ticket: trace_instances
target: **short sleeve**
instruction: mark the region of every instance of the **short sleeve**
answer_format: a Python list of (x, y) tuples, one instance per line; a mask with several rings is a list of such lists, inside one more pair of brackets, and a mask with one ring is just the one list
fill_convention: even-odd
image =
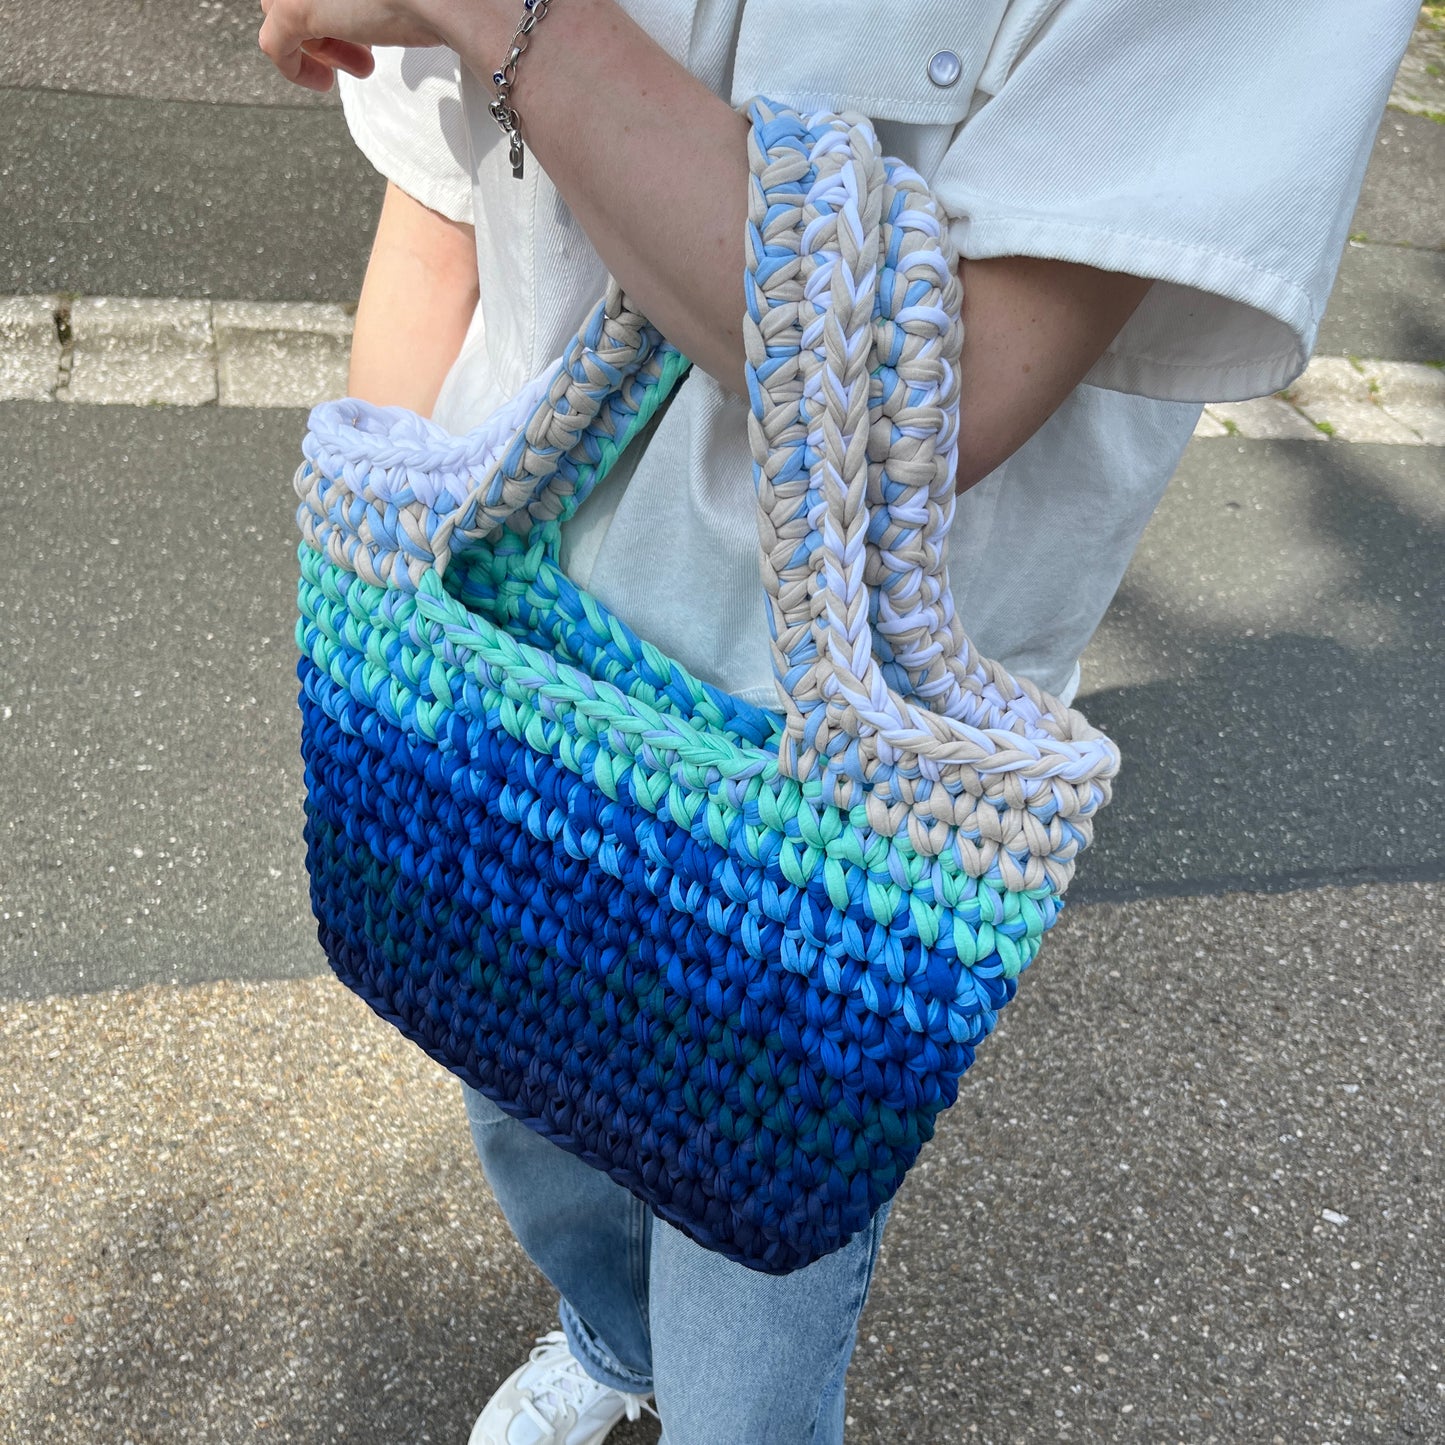
[(473, 221), (468, 133), (460, 96), (460, 62), (455, 52), (441, 47), (418, 49), (379, 46), (374, 52), (375, 70), (363, 81), (342, 73), (337, 78), (346, 121), (356, 145), (376, 169), (421, 204), (457, 222)]
[(993, 69), (995, 87), (959, 129), (931, 184), (954, 220), (951, 234), (965, 259), (1023, 255), (1066, 260), (1153, 278), (1157, 284), (1085, 380), (1100, 387), (1168, 400), (1224, 401), (1271, 393), (1299, 375), (1313, 348), (1386, 99), (1418, 9), (1417, 0), (1315, 0), (1221, 0), (1201, 5), (1166, 4), (1158, 0), (1014, 0), (1014, 7), (1039, 17), (1033, 32)]

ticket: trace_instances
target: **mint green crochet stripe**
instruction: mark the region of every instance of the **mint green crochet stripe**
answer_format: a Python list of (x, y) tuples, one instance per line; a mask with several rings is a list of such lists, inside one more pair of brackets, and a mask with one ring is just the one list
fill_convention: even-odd
[[(847, 813), (818, 801), (818, 787), (778, 776), (775, 758), (762, 750), (698, 732), (687, 720), (574, 669), (560, 669), (547, 654), (516, 640), (447, 597), (433, 574), (414, 595), (371, 587), (302, 544), (297, 647), (337, 684), (399, 726), (403, 719), (433, 742), (468, 684), (475, 689), (481, 706), (511, 736), (552, 757), (614, 799), (625, 798), (655, 814), (664, 806), (676, 823), (691, 828), (699, 815), (711, 840), (754, 865), (769, 831), (782, 832), (777, 866), (789, 883), (805, 888), (819, 871), (834, 908), (849, 906), (848, 869), (866, 871), (865, 914), (885, 928), (906, 908), (920, 939), (931, 947), (956, 914), (952, 936), (961, 964), (970, 965), (997, 951), (1010, 977), (1032, 961), (1045, 925), (1036, 901), (1051, 891), (1012, 892), (972, 878), (950, 851), (933, 858), (917, 854), (902, 834), (890, 839), (870, 832), (862, 804)], [(359, 696), (339, 660), (363, 654)], [(992, 927), (1019, 919), (1025, 936), (1016, 942)], [(440, 653), (449, 644), (469, 659), (465, 666), (450, 662)], [(745, 821), (746, 804), (757, 804), (759, 824)], [(434, 645), (416, 645), (432, 634), (431, 620), (441, 632)]]
[[(534, 524), (524, 536), (508, 529), (494, 545), (470, 547), (454, 557), (448, 574), (452, 591), (461, 599), (464, 611), (474, 569), (480, 572), (513, 623), (518, 617), (517, 603), (524, 598), (545, 612), (548, 600), (535, 596), (536, 573), (516, 564), (539, 543), (547, 559), (555, 566), (561, 529), (597, 484), (606, 478), (634, 438), (644, 429), (690, 367), (690, 359), (670, 348), (660, 351), (654, 379), (642, 388), (637, 410), (629, 415), (621, 434), (615, 439), (591, 431), (589, 441), (599, 454), (594, 462), (579, 464), (573, 490), (565, 499), (556, 518)], [(604, 668), (603, 677), (652, 707), (669, 706), (652, 684), (634, 674), (639, 662), (652, 676), (666, 676), (672, 685), (681, 683), (691, 699), (690, 715), (713, 732), (726, 730), (725, 718), (708, 688), (644, 639), (630, 638), (587, 592), (578, 590), (580, 604), (593, 633), (607, 632), (615, 654), (593, 664)], [(568, 653), (565, 637), (559, 633), (549, 638), (549, 646), (574, 665), (579, 660)]]

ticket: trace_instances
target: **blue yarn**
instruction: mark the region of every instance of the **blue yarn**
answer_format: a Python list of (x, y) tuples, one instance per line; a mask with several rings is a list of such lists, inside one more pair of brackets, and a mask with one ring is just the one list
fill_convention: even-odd
[[(613, 802), (591, 784), (500, 732), (450, 731), (445, 749), (384, 720), (304, 658), (300, 665), (311, 887), (323, 943), (341, 978), (457, 1075), (557, 1142), (610, 1174), (697, 1241), (763, 1271), (783, 1273), (843, 1244), (891, 1196), (1017, 981), (978, 970), (963, 991), (957, 960), (921, 949), (917, 937), (889, 935), (900, 971), (929, 1005), (970, 997), (972, 1027), (953, 1039), (939, 1007), (930, 1032), (891, 1027), (873, 1011), (860, 1021), (830, 987), (854, 988), (866, 974), (873, 999), (898, 986), (857, 954), (875, 927), (858, 904), (837, 913), (820, 890), (795, 890), (772, 861), (747, 884), (719, 846)], [(876, 1140), (816, 1132), (817, 1159), (794, 1147), (812, 1109), (872, 1124)], [(758, 1198), (738, 1193), (760, 1150), (776, 1185)], [(615, 1115), (628, 1098), (644, 1105), (627, 1113), (652, 1121), (639, 1137)], [(616, 1146), (605, 1159), (589, 1141), (597, 1127), (611, 1129)], [(787, 941), (793, 968), (760, 966)], [(633, 1058), (617, 1056), (618, 1028), (639, 1042)], [(610, 831), (608, 848), (580, 844)], [(721, 1159), (736, 1173), (730, 1182), (715, 1173)], [(553, 1068), (564, 1090), (542, 1084)]]

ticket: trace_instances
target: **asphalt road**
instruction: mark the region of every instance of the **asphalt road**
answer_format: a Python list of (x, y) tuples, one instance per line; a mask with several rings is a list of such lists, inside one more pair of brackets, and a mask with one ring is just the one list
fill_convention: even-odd
[[(1061, 923), (897, 1200), (850, 1376), (850, 1445), (1056, 1440), (1270, 1442), (1445, 1439), (1438, 1144), (1445, 1126), (1441, 662), (1445, 500), (1440, 449), (1221, 440), (1193, 444), (1085, 661), (1083, 704), (1123, 745), (1127, 766)], [(325, 975), (305, 896), (293, 666), (295, 412), (102, 408), (0, 403), (0, 510), (9, 543), (0, 583), (0, 1443), (461, 1440), (493, 1383), (515, 1365), (554, 1302), (482, 1185), (450, 1081)], [(352, 149), (335, 104), (289, 91), (256, 58), (252, 0), (0, 0), (0, 291), (354, 300), (381, 185)], [(1318, 349), (1401, 360), (1445, 361), (1445, 126), (1390, 114), (1383, 125)], [(656, 1427), (619, 1429), (616, 1445), (645, 1445)]]
[[(1, 992), (17, 994), (201, 979), (289, 977), (319, 970), (300, 860), (300, 778), (293, 676), (294, 528), (289, 482), (305, 417), (298, 412), (77, 407), (16, 403), (0, 407), (0, 437), (11, 464), (0, 478), (0, 499), (21, 564), (0, 574), (2, 850), (10, 873), (0, 927)], [(1445, 510), (1438, 449), (1210, 440), (1193, 443), (1085, 663), (1086, 709), (1119, 740), (1129, 764), (1071, 901), (1442, 876), (1442, 617)]]

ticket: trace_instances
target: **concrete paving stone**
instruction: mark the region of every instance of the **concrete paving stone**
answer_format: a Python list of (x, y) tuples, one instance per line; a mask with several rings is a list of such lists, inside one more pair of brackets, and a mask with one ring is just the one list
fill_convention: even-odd
[(1222, 421), (1212, 417), (1207, 409), (1200, 417), (1193, 434), (1195, 438), (1206, 438), (1225, 437), (1232, 434)]
[(1392, 109), (1445, 121), (1445, 10), (1438, 4), (1423, 4), (1409, 47), (1395, 78), (1389, 101)]
[(216, 371), (209, 302), (199, 301), (104, 297), (78, 299), (71, 307), (72, 369), (62, 398), (75, 403), (139, 405), (167, 404), (193, 406), (216, 401)]
[(350, 338), (354, 327), (354, 308), (340, 304), (308, 302), (270, 302), (247, 300), (215, 300), (212, 305), (213, 325), (219, 337), (223, 333), (298, 333)]
[(1367, 360), (1362, 363), (1365, 375), (1378, 384), (1381, 403), (1391, 408), (1406, 403), (1440, 406), (1445, 409), (1445, 367), (1384, 361)]
[(1284, 439), (1324, 441), (1327, 437), (1286, 401), (1273, 397), (1266, 397), (1240, 402), (1210, 404), (1205, 411), (1228, 429), (1231, 423), (1235, 430), (1233, 434), (1249, 439), (1265, 440)]
[(215, 302), (212, 317), (217, 346), (219, 399), (222, 406), (307, 407), (346, 394), (353, 315), (340, 305), (237, 302)]
[(0, 400), (48, 400), (52, 395), (58, 382), (62, 348), (56, 322), (59, 299), (45, 296), (14, 296), (0, 298)]
[[(1040, 1445), (1044, 1442), (1436, 1441), (1445, 1437), (1441, 1365), (1445, 1104), (1445, 971), (1439, 967), (1443, 885), (1375, 885), (1274, 895), (1160, 899), (1067, 910), (896, 1196), (848, 1378), (848, 1445)], [(482, 1402), (554, 1320), (555, 1295), (516, 1244), (476, 1162), (455, 1080), (331, 978), (50, 996), (0, 1005), (0, 1439), (7, 1445), (228, 1445), (251, 1441), (461, 1445)], [(659, 1431), (652, 1421), (620, 1427), (608, 1445), (646, 1445)]]
[(1410, 429), (1419, 439), (1422, 444), (1433, 446), (1445, 446), (1445, 408), (1415, 403), (1406, 402), (1384, 408), (1392, 418)]
[(250, 333), (234, 338), (218, 356), (219, 403), (223, 406), (258, 407), (306, 407), (347, 394), (350, 344), (341, 338), (304, 334)]
[(1385, 358), (1420, 363), (1445, 360), (1445, 251), (1415, 250), (1405, 247), (1351, 243), (1346, 248), (1315, 347), (1322, 354)]
[(1369, 404), (1374, 397), (1364, 367), (1345, 357), (1317, 355), (1311, 359), (1303, 373), (1289, 386), (1288, 395), (1293, 404), (1300, 407), (1338, 402)]
[(1426, 444), (1445, 445), (1445, 368), (1382, 362), (1368, 362), (1366, 372), (1378, 382), (1381, 404), (1389, 414), (1415, 431)]
[(1349, 402), (1336, 400), (1309, 404), (1297, 403), (1305, 416), (1319, 428), (1329, 430), (1325, 433), (1335, 440), (1358, 443), (1382, 443), (1398, 445), (1420, 445), (1422, 440), (1418, 433), (1385, 409), (1371, 402)]
[(1415, 445), (1421, 442), (1420, 435), (1384, 409), (1378, 381), (1371, 377), (1363, 363), (1340, 357), (1316, 357), (1285, 393), (1290, 402), (1319, 427), (1329, 428), (1328, 434), (1342, 441)]

